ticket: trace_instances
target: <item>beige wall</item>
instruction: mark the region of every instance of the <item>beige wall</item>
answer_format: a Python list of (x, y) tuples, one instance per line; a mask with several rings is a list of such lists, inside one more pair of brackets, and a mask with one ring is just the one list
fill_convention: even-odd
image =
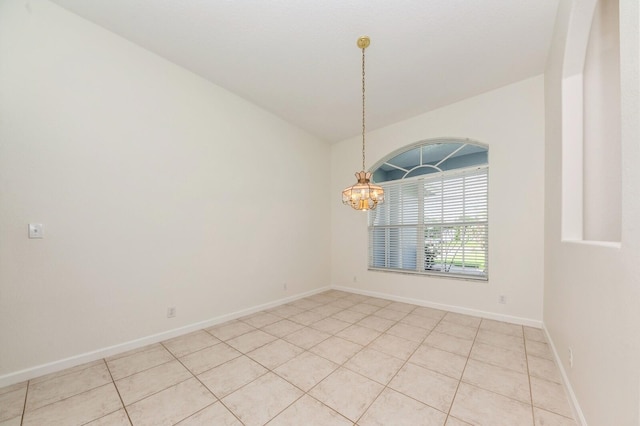
[[(637, 265), (640, 258), (640, 230), (637, 225), (640, 214), (640, 169), (637, 165), (640, 159), (639, 56), (640, 17), (637, 0), (620, 0), (621, 105), (622, 200), (621, 244), (617, 246), (582, 242), (562, 241), (562, 200), (567, 194), (562, 193), (563, 166), (562, 149), (569, 140), (563, 137), (565, 127), (570, 125), (571, 111), (563, 111), (563, 79), (576, 73), (576, 52), (586, 52), (587, 37), (583, 37), (581, 48), (577, 35), (592, 19), (584, 10), (594, 6), (593, 1), (574, 1), (564, 0), (560, 4), (555, 32), (545, 75), (545, 108), (546, 134), (545, 157), (546, 172), (545, 195), (545, 252), (544, 322), (578, 405), (578, 417), (590, 425), (615, 425), (634, 426), (639, 424), (640, 330), (640, 270)], [(569, 347), (573, 351), (574, 365), (570, 368), (568, 360)]]
[[(469, 138), (489, 145), (489, 282), (480, 282), (371, 271), (367, 271), (367, 214), (355, 211), (341, 204), (340, 193), (343, 188), (353, 184), (353, 174), (359, 167), (361, 140), (356, 137), (332, 146), (331, 184), (332, 250), (332, 284), (362, 291), (375, 292), (435, 306), (517, 322), (538, 325), (542, 319), (544, 165), (544, 79), (540, 76), (501, 88), (369, 133), (367, 137), (367, 168), (396, 149), (427, 139), (445, 137)], [(506, 295), (507, 304), (498, 304), (499, 295)]]
[[(0, 2), (0, 384), (30, 375), (12, 373), (109, 347), (317, 289), (329, 285), (329, 145), (292, 126), (232, 94), (48, 2), (11, 0)], [(27, 223), (44, 223), (44, 240), (27, 240)], [(168, 306), (177, 307), (177, 318), (166, 319)]]

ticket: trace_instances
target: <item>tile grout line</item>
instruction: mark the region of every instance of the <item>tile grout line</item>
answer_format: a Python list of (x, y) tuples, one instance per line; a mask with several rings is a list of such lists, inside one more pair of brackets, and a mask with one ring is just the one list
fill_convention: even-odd
[[(267, 423), (271, 421), (298, 401), (305, 396), (308, 396), (321, 404), (331, 410), (335, 412), (349, 421), (351, 421), (343, 415), (312, 396), (306, 391), (300, 388), (296, 385), (290, 382), (285, 378), (282, 377), (277, 373), (273, 370), (262, 364), (258, 361), (247, 355), (249, 354), (239, 351), (242, 355), (240, 356), (245, 356), (250, 359), (257, 363), (267, 370), (267, 372), (257, 377), (248, 383), (245, 384), (240, 387), (227, 395), (225, 397), (230, 395), (244, 388), (250, 384), (254, 382), (260, 378), (263, 377), (269, 373), (271, 373), (277, 377), (285, 381), (286, 383), (291, 385), (296, 388), (302, 392), (302, 394), (288, 405), (267, 421)], [(308, 349), (303, 348), (293, 343), (289, 342), (282, 337), (276, 336), (266, 331), (262, 330), (262, 328), (255, 328), (266, 333), (276, 338), (276, 340), (282, 340), (299, 348), (303, 350), (301, 354), (295, 355), (298, 356), (302, 354), (306, 352), (311, 352), (308, 350), (323, 342), (331, 337), (331, 335), (325, 339), (319, 342)], [(219, 399), (222, 405), (229, 411), (237, 418), (237, 417), (233, 411), (223, 403), (221, 399)], [(303, 326), (304, 327), (311, 328), (310, 325), (305, 325), (289, 319), (289, 317), (283, 319), (286, 319), (290, 321)], [(272, 342), (266, 344), (252, 350), (256, 350), (267, 345)], [(331, 371), (327, 377), (335, 371), (338, 369)], [(300, 330), (297, 330), (288, 334), (292, 334)], [(307, 310), (300, 313), (307, 312), (311, 310)], [(309, 391), (314, 388), (317, 384), (312, 387)], [(321, 382), (325, 379), (318, 381), (319, 384)], [(325, 360), (327, 358), (321, 357)], [(284, 363), (277, 366), (277, 368)], [(263, 327), (269, 326), (268, 324)], [(298, 315), (297, 313), (293, 315)], [(330, 334), (329, 332), (325, 334)], [(239, 422), (241, 420), (238, 418)], [(317, 356), (321, 356), (316, 354)], [(332, 302), (327, 302), (330, 303)], [(322, 306), (324, 305), (319, 305)]]
[[(349, 325), (338, 331), (334, 333), (325, 332), (331, 336), (314, 345), (308, 349), (305, 349), (305, 352), (308, 352), (332, 363), (338, 365), (338, 367), (332, 371), (325, 377), (320, 380), (307, 391), (305, 391), (297, 387), (295, 384), (291, 383), (293, 386), (303, 391), (303, 395), (287, 407), (288, 408), (304, 396), (308, 396), (339, 415), (355, 425), (360, 419), (368, 409), (373, 402), (375, 402), (384, 389), (375, 397), (370, 405), (366, 407), (362, 415), (354, 422), (343, 414), (319, 400), (310, 394), (310, 392), (325, 380), (339, 369), (344, 368), (350, 371), (363, 377), (368, 380), (371, 380), (377, 383), (376, 381), (369, 378), (359, 373), (352, 370), (344, 366), (347, 362), (361, 352), (373, 342), (377, 337), (370, 342), (366, 345), (362, 345), (362, 348), (355, 353), (350, 357), (347, 358), (343, 363), (339, 364), (334, 361), (327, 358), (319, 354), (309, 351), (314, 347), (322, 343), (332, 337), (340, 338), (336, 334), (356, 324), (360, 321), (368, 316), (374, 315), (372, 313), (367, 315), (354, 323), (349, 323)], [(350, 308), (345, 308), (312, 324), (306, 327), (312, 328), (311, 325), (323, 320), (327, 318), (333, 318), (334, 314), (345, 311)], [(357, 342), (353, 342), (347, 339), (342, 339), (350, 343), (358, 344)], [(379, 307), (375, 312), (383, 308)], [(283, 379), (290, 383), (290, 382), (284, 378)], [(343, 321), (336, 318), (333, 319)], [(373, 330), (377, 332), (379, 330)], [(274, 371), (273, 373), (277, 375)], [(283, 409), (278, 415), (283, 411)], [(276, 415), (274, 418), (278, 416)]]
[[(529, 382), (529, 386), (531, 395), (531, 399), (532, 413), (535, 424), (535, 413), (534, 408), (559, 416), (563, 417), (567, 419), (572, 420), (575, 424), (576, 420), (572, 417), (568, 417), (565, 415), (551, 410), (551, 409), (535, 406), (533, 402), (533, 394), (531, 380), (532, 377), (537, 378), (535, 379), (555, 384), (561, 384), (543, 377), (540, 377), (535, 375), (531, 375), (529, 368), (529, 355), (527, 351), (526, 346), (527, 339), (525, 334), (524, 338), (525, 342), (525, 352)], [(541, 359), (547, 361), (552, 361), (555, 369), (558, 369), (555, 360), (550, 360), (541, 356), (531, 355), (531, 357)], [(531, 339), (533, 342), (548, 344), (546, 341), (542, 342)], [(565, 389), (565, 398), (567, 398), (566, 391)]]
[[(274, 419), (305, 396), (307, 396), (311, 398), (347, 420), (348, 421), (352, 420), (348, 418), (323, 402), (315, 398), (308, 393), (314, 388), (346, 363), (351, 358), (348, 358), (343, 364), (339, 364), (309, 350), (332, 337), (337, 337), (335, 333), (331, 333), (320, 330), (314, 329), (318, 331), (323, 332), (330, 336), (324, 339), (307, 349), (299, 346), (287, 341), (283, 338), (279, 338), (297, 347), (300, 347), (304, 351), (300, 354), (296, 355), (296, 357), (306, 352), (308, 352), (335, 364), (339, 367), (333, 370), (325, 377), (319, 381), (307, 391), (300, 388), (296, 385), (290, 382), (285, 378), (281, 376), (273, 370), (269, 369), (265, 366), (271, 373), (284, 380), (289, 384), (302, 391), (302, 395), (269, 420), (267, 423)], [(332, 314), (308, 325), (304, 325), (304, 327), (311, 328), (312, 325), (327, 318), (332, 318)], [(344, 308), (334, 313), (341, 312), (349, 308)], [(351, 323), (343, 329), (345, 329), (355, 324)], [(325, 306), (333, 302), (329, 302), (319, 306)], [(276, 367), (277, 368), (280, 366), (285, 364), (286, 362)], [(297, 324), (294, 320), (289, 320)], [(294, 332), (289, 334), (296, 333)], [(343, 331), (341, 330), (337, 332)]]
[[(180, 359), (176, 357), (172, 354), (177, 361), (192, 375), (192, 378), (194, 378), (217, 400), (213, 402), (213, 403), (206, 406), (194, 413), (193, 413), (177, 422), (176, 423), (176, 424), (181, 422), (187, 419), (209, 407), (213, 405), (217, 402), (220, 402), (222, 406), (224, 406), (240, 423), (244, 425), (244, 424), (236, 415), (233, 411), (232, 411), (223, 403), (222, 398), (219, 398), (201, 381), (199, 377), (192, 372), (184, 365)], [(243, 356), (245, 354), (241, 352)], [(237, 356), (236, 358), (233, 359), (237, 359)], [(263, 376), (258, 376), (261, 377)], [(186, 379), (189, 380), (191, 379)]]
[(114, 382), (129, 378), (138, 374), (143, 373), (158, 367), (169, 363), (173, 361), (174, 360), (170, 360), (154, 365), (150, 367), (140, 370), (126, 376), (120, 377), (118, 379), (114, 379)]
[(525, 350), (525, 359), (527, 370), (527, 379), (529, 386), (530, 396), (531, 412), (533, 424), (535, 425), (535, 417), (536, 419), (533, 400), (533, 394), (531, 380), (531, 373), (529, 367), (529, 357), (527, 349), (527, 340), (526, 336), (524, 332), (524, 326), (523, 329), (523, 338)]
[[(305, 352), (308, 352), (332, 363), (338, 365), (338, 367), (332, 371), (325, 377), (320, 380), (307, 391), (303, 391), (303, 395), (298, 400), (305, 396), (307, 396), (320, 404), (338, 415), (343, 418), (355, 425), (358, 421), (354, 422), (349, 418), (344, 415), (344, 414), (339, 412), (322, 401), (319, 400), (309, 393), (312, 391), (312, 390), (325, 380), (331, 375), (345, 364), (358, 353), (359, 353), (367, 346), (363, 346), (361, 350), (357, 352), (351, 357), (350, 357), (341, 364), (336, 363), (333, 361), (328, 359), (321, 355), (311, 352), (310, 349), (316, 346), (325, 341), (331, 337), (337, 337), (336, 334), (356, 324), (357, 323), (348, 323), (350, 324), (335, 333), (325, 332), (331, 336), (308, 349), (305, 349)], [(327, 318), (334, 318), (333, 315), (346, 310), (350, 308), (342, 308), (342, 309), (332, 314), (327, 316), (321, 320), (315, 322), (316, 323), (323, 320)], [(347, 322), (336, 318), (333, 319), (340, 321)], [(324, 305), (327, 305), (334, 302), (329, 302)], [(344, 340), (351, 342), (349, 340), (345, 339)], [(297, 387), (296, 385), (292, 384), (293, 386)], [(337, 298), (336, 300), (341, 299)], [(362, 302), (358, 302), (357, 304)]]
[[(325, 377), (319, 381), (314, 385), (307, 391), (300, 388), (296, 385), (292, 383), (285, 378), (281, 376), (273, 370), (270, 369), (268, 370), (278, 377), (284, 380), (289, 384), (302, 391), (302, 395), (282, 410), (268, 421), (267, 423), (271, 422), (274, 419), (305, 396), (307, 396), (338, 415), (350, 422), (352, 421), (341, 413), (337, 411), (323, 402), (310, 395), (309, 392), (328, 377), (340, 368), (342, 365), (335, 363), (335, 362), (315, 353), (311, 352), (310, 349), (322, 343), (332, 337), (335, 337), (335, 333), (324, 332), (330, 336), (323, 340), (312, 346), (308, 349), (302, 348), (303, 352), (295, 357), (294, 358), (308, 352), (335, 364), (339, 367), (333, 370)], [(317, 321), (306, 327), (312, 328), (311, 325), (328, 318), (332, 317), (333, 314), (322, 319)], [(336, 312), (336, 313), (344, 311), (349, 308), (344, 308)], [(333, 302), (328, 302), (320, 306), (325, 306)], [(354, 324), (351, 324), (344, 328), (345, 329), (349, 327)], [(299, 346), (285, 340), (287, 342), (299, 347)], [(276, 367), (277, 368), (286, 363), (286, 362)], [(325, 332), (321, 330), (313, 329), (318, 331)], [(278, 338), (283, 340), (285, 338)], [(291, 333), (290, 334), (295, 333), (295, 331)], [(351, 422), (354, 424), (356, 422)], [(296, 322), (291, 320), (289, 321)]]
[(452, 409), (465, 372), (474, 346), (484, 318), (481, 318), (480, 322), (477, 329), (470, 348), (468, 353), (466, 361), (459, 378), (453, 397), (451, 401), (445, 422), (451, 417), (451, 411)]
[[(345, 366), (347, 362), (348, 362), (358, 354), (360, 353), (370, 346), (372, 342), (376, 340), (381, 335), (385, 332), (381, 332), (379, 336), (369, 342), (367, 345), (363, 345), (363, 347), (358, 351), (342, 363), (338, 368), (342, 367), (359, 375), (366, 378), (366, 379), (371, 380), (377, 383), (376, 381), (359, 373), (352, 370)], [(375, 401), (377, 400), (384, 391), (386, 389), (386, 385), (383, 385), (383, 386), (380, 392), (373, 399), (369, 405), (367, 405), (362, 413), (356, 420), (353, 424), (357, 424)], [(368, 317), (369, 316), (371, 316), (376, 312), (384, 308), (382, 307), (378, 307), (380, 308), (376, 310), (361, 319), (355, 323), (345, 328), (346, 329)], [(316, 386), (321, 382), (324, 380), (324, 379), (321, 381), (317, 383)], [(326, 376), (329, 377), (329, 375), (333, 374), (333, 372)], [(397, 320), (394, 325), (399, 322)], [(393, 325), (387, 329), (387, 330), (392, 327), (394, 326)], [(377, 332), (379, 331), (377, 330), (373, 330)], [(347, 420), (351, 421), (351, 418)], [(353, 342), (351, 343), (355, 343), (357, 342)], [(337, 369), (333, 371), (335, 372)], [(347, 307), (345, 310), (348, 309)], [(360, 326), (363, 327), (365, 326)], [(367, 328), (369, 327), (364, 327)]]
[[(72, 398), (80, 396), (99, 388), (106, 386), (110, 383), (113, 383), (113, 380), (110, 374), (111, 382), (104, 383), (82, 391), (77, 393), (72, 394), (60, 399), (49, 402), (44, 405), (37, 407), (29, 411), (34, 412), (42, 409), (68, 400)], [(25, 395), (25, 401), (23, 411), (23, 418), (26, 413), (27, 395)], [(96, 363), (90, 367), (79, 370), (77, 371), (82, 371), (101, 365)], [(66, 376), (70, 374), (66, 374), (50, 380), (54, 380)], [(28, 381), (27, 390), (29, 389), (31, 380)], [(48, 380), (35, 384), (44, 383), (50, 381)], [(99, 360), (104, 362), (104, 359)], [(97, 361), (93, 361), (94, 364)], [(109, 371), (108, 368), (107, 366), (107, 371)]]
[[(526, 404), (520, 400), (493, 390), (487, 389), (482, 386), (464, 382), (468, 385), (482, 390), (508, 399), (512, 401), (521, 403), (522, 404)], [(540, 407), (534, 407), (566, 418), (575, 421), (575, 419), (557, 413)], [(527, 372), (528, 370), (528, 359), (524, 359), (527, 363)], [(527, 374), (529, 382), (531, 377), (529, 374)], [(531, 402), (532, 410), (534, 406)], [(470, 354), (468, 358), (470, 360)], [(483, 362), (482, 360), (477, 362)], [(487, 365), (493, 365), (492, 363)], [(531, 394), (531, 400), (532, 398), (532, 392)], [(515, 371), (514, 369), (510, 371)], [(534, 378), (538, 376), (533, 376)], [(523, 339), (524, 341), (524, 336)], [(489, 345), (492, 346), (494, 345)], [(525, 356), (526, 358), (526, 353)], [(531, 393), (531, 388), (530, 391)]]
[[(435, 329), (444, 319), (446, 315), (446, 311), (445, 313), (431, 329), (423, 329), (428, 331), (428, 332), (417, 345), (415, 349), (409, 355), (402, 365), (391, 378), (386, 384), (383, 384), (347, 367), (346, 363), (353, 358), (359, 353), (370, 346), (379, 336), (374, 339), (366, 345), (359, 351), (351, 357), (340, 366), (345, 368), (352, 372), (362, 376), (377, 383), (381, 384), (384, 388), (380, 392), (367, 407), (355, 423), (358, 423), (371, 407), (373, 404), (387, 388), (399, 393), (404, 396), (426, 406), (434, 409), (444, 414), (442, 411), (432, 406), (403, 393), (396, 390), (388, 386), (398, 374), (406, 364), (408, 364), (411, 358), (418, 350), (424, 343), (429, 336)], [(391, 321), (394, 321), (394, 324), (388, 327), (384, 331), (380, 332), (379, 330), (369, 328), (372, 330), (377, 331), (381, 334), (379, 335), (387, 334), (387, 331), (395, 326), (400, 323), (418, 328), (423, 328), (421, 327), (411, 325), (413, 324), (403, 323), (402, 320), (409, 316), (416, 308), (415, 308), (408, 312), (404, 312), (391, 309), (396, 312), (400, 312), (405, 314), (404, 316), (396, 320), (392, 320), (388, 318), (376, 316), (374, 313), (386, 308), (386, 305), (368, 315), (360, 320), (361, 321), (369, 316), (373, 316)], [(391, 334), (387, 335), (410, 341), (412, 340)], [(391, 355), (381, 352), (394, 358), (401, 360), (402, 359)], [(376, 349), (370, 348), (372, 350), (378, 352)], [(438, 374), (443, 374), (436, 371), (434, 372)], [(431, 319), (436, 319), (429, 317), (425, 317)], [(363, 326), (362, 327), (368, 328), (370, 327)], [(430, 369), (426, 370), (434, 371)], [(351, 325), (358, 324), (355, 323)]]
[(149, 398), (158, 394), (166, 390), (176, 386), (185, 382), (189, 380), (194, 377), (191, 377), (186, 379), (177, 382), (163, 389), (156, 391), (145, 396), (137, 400), (130, 403), (129, 406), (133, 405), (139, 402)]
[[(262, 364), (258, 361), (251, 357), (247, 353), (240, 351), (219, 338), (221, 342), (226, 344), (230, 347), (237, 351), (242, 355), (239, 356), (245, 356), (250, 359), (257, 363), (267, 370), (267, 372), (257, 377), (253, 380), (248, 383), (244, 384), (244, 385), (225, 396), (225, 397), (230, 395), (244, 388), (255, 381), (269, 373), (271, 373), (277, 377), (283, 380), (294, 387), (298, 389), (302, 392), (301, 396), (297, 398), (279, 412), (273, 417), (269, 421), (281, 414), (284, 411), (294, 404), (303, 397), (307, 395), (317, 401), (315, 398), (314, 398), (302, 389), (301, 389), (294, 384), (283, 378), (279, 375), (273, 370)], [(257, 327), (244, 321), (241, 322), (248, 325), (252, 327), (256, 330), (259, 330), (274, 337), (277, 340), (282, 340), (299, 348), (303, 350), (301, 354), (308, 351), (308, 350), (285, 340), (284, 339), (287, 335), (292, 334), (299, 330), (294, 331), (285, 335), (281, 337), (264, 330), (262, 329), (272, 324), (266, 324), (262, 327)], [(277, 314), (272, 314), (281, 318), (273, 323), (275, 323), (283, 320), (287, 320), (299, 325), (303, 327), (310, 327), (310, 325), (305, 325), (290, 319), (288, 319), (292, 316), (312, 311), (312, 309), (316, 309), (317, 307), (313, 307), (315, 308), (304, 310), (297, 314), (290, 315), (289, 317), (282, 317)], [(221, 398), (219, 398), (205, 386), (195, 374), (194, 376), (197, 380), (211, 392), (222, 405), (243, 424), (244, 424), (236, 415), (231, 409), (225, 405)], [(252, 351), (259, 349), (273, 342), (272, 341), (256, 348), (252, 349)], [(250, 332), (249, 330), (247, 333), (244, 333), (227, 340), (231, 340), (234, 338), (239, 337)], [(320, 304), (318, 307), (323, 306), (332, 302), (329, 302), (325, 304)], [(321, 343), (327, 340), (325, 339), (316, 344), (316, 345)], [(216, 336), (209, 332), (212, 336), (217, 338)], [(343, 417), (341, 413), (336, 412), (339, 415)], [(321, 404), (326, 406), (326, 405), (319, 401), (318, 402)], [(327, 406), (327, 409), (328, 408), (335, 412), (335, 411)], [(195, 413), (189, 416), (189, 417), (193, 416)], [(179, 359), (178, 361), (182, 364), (182, 363)], [(183, 363), (184, 367), (188, 369)], [(216, 368), (215, 366), (211, 369)], [(202, 411), (201, 409), (197, 412)], [(282, 365), (281, 363), (278, 367)], [(210, 369), (205, 371), (210, 371)], [(345, 309), (340, 309), (343, 310)], [(221, 364), (222, 365), (225, 363)], [(181, 420), (182, 421), (185, 419)], [(328, 338), (332, 336), (326, 338)]]
[[(407, 358), (402, 365), (385, 385), (384, 385), (382, 390), (366, 408), (360, 416), (355, 423), (358, 423), (384, 391), (387, 389), (391, 389), (391, 390), (418, 402), (434, 409), (441, 412), (440, 410), (414, 398), (401, 392), (399, 392), (392, 388), (388, 386), (398, 374), (409, 362), (411, 358), (424, 343), (428, 337), (433, 331), (438, 324), (440, 324), (446, 315), (445, 313), (436, 324), (426, 335), (411, 353)], [(391, 328), (400, 323), (402, 319), (406, 318), (415, 308), (410, 311), (403, 317), (397, 320), (396, 320), (395, 324), (388, 328), (387, 331)]]
[(116, 384), (114, 379), (107, 362), (106, 359), (102, 359), (106, 367), (110, 377), (113, 385), (116, 390), (117, 393), (122, 405), (122, 408), (124, 411), (130, 424), (133, 425), (133, 423), (130, 417), (119, 390)]
[[(278, 340), (279, 339), (291, 344), (303, 350), (301, 354), (296, 355), (296, 357), (306, 352), (308, 352), (335, 364), (339, 366), (338, 367), (317, 383), (308, 390), (310, 391), (305, 391), (281, 376), (273, 370), (262, 364), (259, 361), (255, 360), (246, 353), (242, 354), (253, 360), (262, 366), (267, 369), (267, 373), (264, 374), (255, 379), (250, 383), (269, 373), (269, 372), (273, 374), (277, 377), (283, 380), (294, 387), (298, 389), (302, 392), (301, 396), (297, 398), (284, 408), (268, 421), (271, 421), (298, 401), (305, 396), (308, 396), (342, 417), (343, 417), (349, 421), (351, 420), (327, 405), (321, 401), (318, 400), (308, 393), (314, 388), (332, 374), (345, 364), (347, 361), (353, 357), (350, 357), (341, 364), (339, 364), (320, 355), (310, 351), (314, 347), (322, 343), (332, 337), (337, 337), (334, 333), (324, 332), (329, 335), (328, 337), (311, 346), (311, 347), (307, 349), (286, 340), (283, 337), (279, 337), (260, 329), (262, 331), (273, 336)], [(308, 325), (302, 324), (288, 318), (288, 320), (307, 328), (311, 328), (315, 330), (310, 326), (316, 323), (333, 316), (329, 315)], [(315, 307), (311, 309), (314, 309), (323, 306), (327, 305), (333, 302), (328, 302)], [(232, 394), (248, 385), (248, 383), (232, 392)], [(345, 329), (356, 324), (354, 323), (350, 323)], [(345, 308), (336, 312), (341, 312), (349, 308)], [(280, 365), (284, 365), (284, 363), (277, 366), (277, 369)], [(288, 334), (292, 334), (296, 332), (295, 331)], [(359, 351), (355, 353), (359, 353), (362, 349)], [(322, 332), (324, 331), (318, 330), (316, 330)], [(349, 340), (343, 339), (345, 340), (350, 342)], [(260, 347), (266, 346), (266, 344), (262, 346)]]
[(26, 407), (29, 389), (29, 388), (31, 381), (32, 380), (28, 380), (25, 392), (25, 396), (24, 400), (22, 413), (21, 416), (20, 426), (22, 426), (24, 422), (24, 420), (26, 413)]
[[(35, 384), (45, 383), (54, 380), (62, 378), (72, 374), (80, 372), (101, 364), (97, 362), (103, 360), (101, 359), (92, 361), (72, 367), (59, 371), (32, 378), (27, 381), (31, 382), (37, 379), (50, 375), (56, 375), (56, 376), (43, 380), (39, 381)], [(74, 371), (69, 371), (63, 374), (61, 374), (69, 369)], [(88, 365), (92, 363), (94, 365)]]
[[(146, 372), (154, 368), (162, 366), (170, 363), (175, 360), (180, 362), (170, 350), (166, 348), (162, 342), (158, 342), (158, 346), (159, 345), (171, 355), (174, 359), (162, 363), (123, 377), (117, 380), (122, 380), (133, 376), (142, 373)], [(103, 359), (105, 363), (113, 384), (117, 392), (122, 404), (122, 406), (131, 424), (133, 424), (128, 412), (127, 407), (124, 402), (120, 393), (120, 391), (116, 383), (110, 370), (106, 359)], [(168, 387), (152, 393), (141, 398), (128, 405), (132, 405), (157, 394), (176, 385), (184, 382), (191, 379), (187, 378), (176, 383)], [(140, 354), (148, 351), (140, 351), (128, 356)], [(191, 374), (192, 374), (190, 370), (186, 370)], [(126, 357), (118, 358), (116, 359), (121, 359)], [(105, 416), (99, 417), (101, 418)]]

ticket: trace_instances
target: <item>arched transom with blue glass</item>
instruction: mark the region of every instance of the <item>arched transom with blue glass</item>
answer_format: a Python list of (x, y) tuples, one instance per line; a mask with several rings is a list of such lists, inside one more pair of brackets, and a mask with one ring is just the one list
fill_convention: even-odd
[(488, 147), (468, 140), (446, 139), (446, 140), (428, 141), (391, 153), (373, 169), (373, 181), (384, 188), (386, 199), (385, 204), (369, 214), (369, 269), (451, 276), (486, 280), (488, 275)]
[(385, 182), (430, 174), (439, 173), (450, 170), (465, 168), (488, 163), (488, 148), (467, 142), (455, 142), (437, 141), (423, 144), (392, 154), (392, 157), (381, 162), (378, 167), (373, 170), (373, 181), (379, 184)]

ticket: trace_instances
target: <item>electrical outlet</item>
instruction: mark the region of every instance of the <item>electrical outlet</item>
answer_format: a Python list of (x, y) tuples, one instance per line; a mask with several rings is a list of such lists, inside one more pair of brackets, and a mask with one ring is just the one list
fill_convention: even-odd
[(287, 291), (288, 287), (286, 282), (284, 283), (283, 284), (283, 291)]
[(176, 307), (171, 307), (167, 308), (167, 318), (172, 318), (176, 316)]
[(39, 239), (43, 238), (43, 225), (39, 223), (29, 223), (28, 228), (28, 237), (31, 239)]
[(569, 365), (572, 369), (573, 366), (573, 363), (574, 361), (572, 348), (569, 348)]
[(506, 304), (507, 302), (506, 296), (504, 295), (500, 295), (499, 298), (498, 302), (501, 304)]

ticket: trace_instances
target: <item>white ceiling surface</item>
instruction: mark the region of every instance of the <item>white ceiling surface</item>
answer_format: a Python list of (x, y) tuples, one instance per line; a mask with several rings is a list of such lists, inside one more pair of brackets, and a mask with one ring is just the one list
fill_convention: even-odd
[(359, 35), (370, 35), (372, 45), (366, 50), (367, 130), (372, 130), (538, 74), (543, 73), (559, 0), (188, 0), (52, 0), (57, 4), (223, 87), (332, 143), (359, 134), (361, 130), (361, 54), (355, 43)]

